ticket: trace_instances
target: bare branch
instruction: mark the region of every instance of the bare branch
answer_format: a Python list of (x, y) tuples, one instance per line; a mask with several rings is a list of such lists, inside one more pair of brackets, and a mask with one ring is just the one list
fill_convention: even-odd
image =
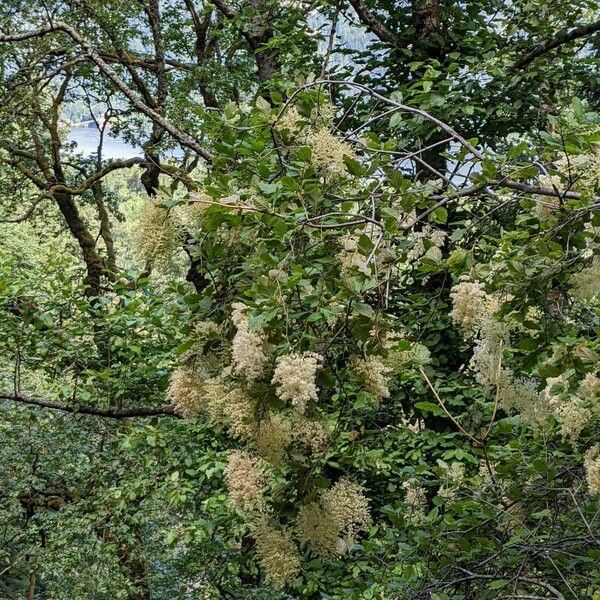
[(29, 219), (33, 214), (40, 203), (46, 198), (50, 198), (52, 195), (45, 191), (42, 191), (36, 198), (33, 202), (29, 209), (21, 216), (10, 219), (0, 219), (0, 223), (13, 224), (20, 223), (25, 221)]
[(0, 43), (21, 41), (43, 36), (49, 33), (62, 31), (71, 37), (82, 49), (86, 55), (112, 83), (116, 86), (131, 103), (137, 109), (161, 127), (180, 143), (194, 151), (208, 162), (212, 162), (212, 154), (188, 134), (178, 129), (155, 110), (145, 104), (119, 76), (115, 71), (77, 30), (67, 24), (60, 21), (56, 21), (47, 27), (18, 34), (0, 36)]
[(383, 42), (396, 46), (401, 46), (401, 39), (381, 22), (370, 10), (363, 0), (350, 0), (350, 3), (354, 9), (362, 23), (375, 35)]
[(231, 19), (235, 18), (236, 14), (232, 7), (225, 2), (221, 0), (210, 0), (212, 4), (216, 6), (219, 10), (226, 18)]
[(587, 25), (578, 27), (566, 32), (559, 34), (540, 45), (539, 45), (516, 62), (513, 69), (521, 69), (526, 67), (538, 57), (556, 48), (575, 40), (592, 34), (600, 31), (600, 20)]
[(123, 419), (135, 417), (164, 416), (178, 417), (173, 406), (140, 407), (127, 409), (103, 409), (87, 406), (77, 406), (54, 402), (36, 398), (22, 394), (17, 394), (0, 390), (0, 399), (7, 400), (17, 403), (35, 406), (77, 414), (83, 414), (115, 419)]

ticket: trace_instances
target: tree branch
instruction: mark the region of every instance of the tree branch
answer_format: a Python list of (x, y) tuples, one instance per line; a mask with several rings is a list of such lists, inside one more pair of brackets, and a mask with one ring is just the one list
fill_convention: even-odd
[[(247, 5), (255, 11), (255, 22), (250, 29), (243, 25), (237, 27), (240, 33), (246, 41), (254, 57), (258, 70), (258, 76), (261, 83), (268, 81), (280, 67), (277, 53), (268, 45), (273, 36), (274, 32), (270, 23), (269, 4), (259, 0), (249, 0)], [(222, 0), (210, 0), (227, 19), (234, 20), (238, 16), (232, 7)]]
[(221, 0), (210, 0), (213, 5), (215, 5), (224, 16), (229, 19), (235, 19), (236, 14), (232, 7), (225, 2)]
[(115, 71), (77, 30), (67, 24), (56, 20), (53, 24), (42, 28), (17, 34), (0, 35), (0, 43), (21, 41), (43, 36), (52, 32), (62, 31), (71, 37), (82, 49), (86, 55), (113, 84), (118, 88), (134, 107), (161, 127), (182, 145), (189, 148), (209, 162), (213, 159), (212, 154), (187, 133), (181, 131), (168, 121), (155, 110), (140, 100), (133, 91), (119, 76)]
[(401, 42), (400, 38), (384, 25), (370, 10), (363, 0), (350, 0), (350, 3), (354, 9), (362, 23), (375, 35), (383, 42), (396, 46), (400, 46)]
[(578, 27), (566, 32), (559, 34), (542, 44), (538, 46), (525, 55), (514, 64), (514, 69), (521, 69), (527, 66), (538, 57), (562, 45), (564, 45), (576, 39), (584, 37), (600, 31), (600, 20), (584, 26)]
[(35, 406), (77, 414), (84, 414), (115, 419), (123, 419), (135, 417), (164, 416), (170, 416), (177, 417), (174, 407), (169, 405), (165, 406), (144, 407), (116, 410), (118, 409), (103, 409), (86, 406), (74, 406), (62, 403), (54, 402), (36, 398), (26, 395), (12, 393), (0, 390), (0, 399), (7, 400), (17, 403)]

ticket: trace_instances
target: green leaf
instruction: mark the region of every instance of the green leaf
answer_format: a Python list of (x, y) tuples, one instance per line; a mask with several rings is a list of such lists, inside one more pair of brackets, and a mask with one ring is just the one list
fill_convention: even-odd
[(371, 238), (363, 234), (359, 238), (357, 246), (359, 251), (366, 256), (373, 250), (375, 246)]
[(414, 403), (414, 407), (422, 411), (423, 412), (427, 412), (432, 414), (436, 416), (442, 416), (446, 413), (440, 408), (440, 406), (431, 402), (425, 401)]
[(437, 223), (444, 224), (447, 222), (448, 212), (446, 208), (442, 207), (439, 207), (433, 211), (430, 215), (430, 220)]

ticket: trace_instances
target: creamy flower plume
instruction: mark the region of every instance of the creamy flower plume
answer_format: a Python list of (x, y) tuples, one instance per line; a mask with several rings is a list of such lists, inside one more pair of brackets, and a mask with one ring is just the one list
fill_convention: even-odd
[(232, 320), (237, 328), (232, 344), (232, 364), (234, 372), (245, 377), (249, 381), (251, 382), (259, 378), (264, 372), (267, 362), (267, 358), (265, 354), (265, 339), (264, 335), (261, 331), (254, 329), (250, 329), (249, 322), (248, 310), (246, 306), (240, 303), (235, 303), (233, 306)]
[(326, 556), (337, 552), (339, 528), (322, 507), (319, 502), (311, 502), (302, 506), (299, 511), (296, 522), (296, 530), (301, 541), (308, 544), (317, 555)]
[(302, 415), (297, 414), (293, 421), (292, 433), (293, 439), (307, 447), (313, 452), (323, 452), (329, 443), (330, 435), (326, 427), (320, 421), (309, 419)]
[(317, 371), (322, 361), (322, 356), (311, 352), (306, 352), (280, 356), (277, 360), (272, 382), (276, 387), (276, 391), (279, 398), (284, 401), (290, 401), (298, 413), (303, 414), (309, 401), (318, 401), (318, 390), (315, 380)]
[(536, 430), (545, 423), (550, 414), (550, 409), (545, 397), (537, 391), (538, 382), (535, 378), (515, 376), (511, 369), (502, 369), (497, 384), (497, 393), (501, 406), (508, 412), (517, 412), (520, 416), (522, 421)]
[(299, 573), (301, 564), (297, 546), (288, 532), (282, 529), (276, 528), (271, 525), (261, 518), (253, 527), (252, 531), (256, 541), (256, 548), (259, 561), (266, 574), (266, 579), (269, 584), (278, 589), (282, 589), (294, 579)]
[(317, 554), (323, 555), (347, 553), (356, 542), (358, 534), (362, 531), (366, 531), (371, 525), (372, 521), (369, 508), (369, 502), (364, 493), (364, 489), (361, 485), (346, 478), (342, 478), (331, 488), (324, 493), (318, 501), (306, 504), (300, 509), (297, 519), (296, 528), (301, 539), (310, 545)]
[(552, 405), (561, 424), (561, 433), (564, 439), (568, 439), (573, 443), (577, 441), (583, 431), (591, 420), (592, 416), (591, 412), (583, 399), (575, 396), (569, 400), (564, 399)]
[(467, 281), (463, 281), (452, 287), (450, 294), (453, 304), (451, 314), (454, 324), (458, 325), (468, 330), (473, 330), (480, 322), (486, 308), (486, 300), (487, 296), (481, 284)]
[(600, 444), (596, 444), (585, 453), (584, 466), (589, 493), (592, 495), (600, 495)]
[(242, 440), (247, 440), (251, 438), (255, 429), (254, 420), (254, 403), (242, 389), (236, 387), (230, 390), (225, 397), (221, 407), (222, 414), (229, 424), (228, 429), (229, 434), (233, 437)]
[(332, 134), (326, 126), (308, 134), (307, 139), (307, 143), (311, 149), (311, 157), (310, 161), (315, 170), (333, 177), (342, 177), (346, 172), (344, 157), (355, 158), (352, 148)]
[(594, 409), (594, 401), (598, 393), (598, 381), (595, 375), (588, 373), (579, 386), (577, 394), (572, 393), (569, 389), (566, 378), (562, 376), (547, 379), (543, 395), (559, 421), (561, 425), (561, 433), (563, 438), (574, 443), (578, 440), (582, 432), (594, 418), (598, 411)]
[(202, 385), (203, 393), (205, 399), (206, 409), (210, 419), (216, 422), (220, 422), (223, 417), (223, 408), (231, 388), (225, 382), (223, 376), (216, 376), (205, 380)]
[(412, 232), (412, 236), (413, 245), (407, 256), (407, 261), (408, 265), (412, 265), (424, 256), (436, 262), (440, 262), (443, 257), (442, 250), (447, 234), (446, 232), (440, 229), (436, 229), (427, 223), (421, 230)]
[(443, 470), (442, 479), (442, 484), (438, 491), (438, 496), (439, 496), (448, 502), (453, 502), (456, 498), (459, 490), (464, 480), (464, 468), (462, 464), (455, 462), (449, 465), (442, 460), (438, 461)]
[(286, 449), (292, 441), (291, 424), (279, 415), (270, 415), (264, 418), (257, 424), (254, 434), (254, 442), (258, 453), (266, 460), (274, 465), (280, 464), (284, 456)]
[(250, 513), (261, 509), (263, 504), (263, 498), (262, 493), (265, 482), (265, 473), (261, 460), (245, 451), (233, 451), (229, 456), (228, 463), (225, 472), (225, 482), (229, 492), (229, 496), (232, 502), (241, 509)]
[[(587, 373), (579, 386), (578, 395), (585, 399), (596, 398), (600, 397), (600, 379), (595, 373)], [(596, 361), (598, 357), (593, 353), (590, 357), (592, 361)]]
[(205, 404), (203, 397), (203, 380), (195, 373), (189, 369), (179, 368), (172, 373), (167, 392), (167, 399), (174, 405), (177, 412), (182, 416), (187, 418), (195, 416), (199, 414), (204, 410)]
[(570, 292), (571, 296), (576, 300), (585, 301), (597, 298), (600, 293), (600, 258), (595, 256), (591, 264), (572, 275), (569, 281), (571, 287)]
[(279, 131), (286, 131), (293, 135), (298, 133), (302, 128), (302, 117), (295, 105), (287, 108), (283, 114), (278, 120), (276, 124), (276, 129)]
[(411, 478), (403, 483), (402, 487), (405, 491), (405, 503), (407, 507), (407, 511), (406, 515), (407, 519), (417, 521), (421, 520), (425, 517), (426, 497), (425, 491), (423, 488), (415, 478)]
[(509, 334), (514, 325), (497, 320), (495, 316), (501, 305), (499, 296), (486, 294), (481, 284), (463, 281), (452, 288), (453, 309), (451, 313), (454, 323), (462, 327), (467, 337), (475, 336), (475, 344), (469, 366), (474, 373), (476, 381), (483, 387), (487, 394), (493, 395), (506, 412), (517, 412), (523, 421), (536, 429), (545, 422), (550, 413), (547, 400), (537, 389), (539, 383), (534, 377), (519, 376), (510, 368), (503, 366), (503, 353), (509, 342)]
[(378, 357), (370, 356), (365, 359), (359, 358), (355, 358), (352, 362), (352, 368), (363, 384), (367, 392), (379, 398), (389, 398), (390, 394), (387, 380), (387, 376), (391, 373), (392, 369), (384, 365)]
[(180, 244), (182, 230), (182, 226), (174, 211), (161, 207), (157, 200), (150, 200), (144, 208), (141, 214), (135, 236), (134, 243), (147, 262), (151, 263), (161, 259), (166, 259), (173, 253)]

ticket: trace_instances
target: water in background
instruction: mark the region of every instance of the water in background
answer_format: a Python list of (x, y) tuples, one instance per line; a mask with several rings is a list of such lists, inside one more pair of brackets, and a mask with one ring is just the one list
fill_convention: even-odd
[[(67, 136), (68, 142), (75, 142), (77, 145), (75, 152), (86, 156), (96, 153), (100, 137), (98, 129), (94, 127), (78, 127), (71, 129)], [(105, 136), (103, 147), (103, 159), (125, 159), (143, 155), (141, 148), (137, 148), (120, 139), (108, 136)]]

